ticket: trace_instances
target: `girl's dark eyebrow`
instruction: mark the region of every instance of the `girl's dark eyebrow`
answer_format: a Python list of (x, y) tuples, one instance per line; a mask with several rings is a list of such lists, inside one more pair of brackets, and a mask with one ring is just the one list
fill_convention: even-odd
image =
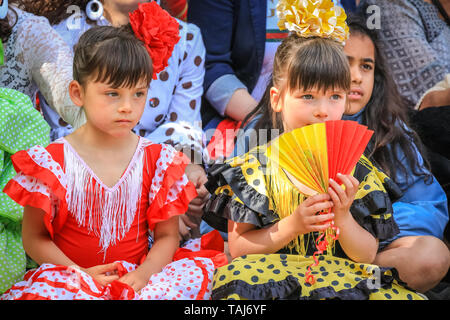
[[(370, 58), (364, 58), (362, 59), (361, 60), (361, 61), (366, 62), (372, 63), (373, 64), (375, 63), (374, 59)], [(348, 60), (353, 61), (355, 58), (352, 56), (347, 55)]]
[(374, 64), (375, 63), (374, 59), (370, 58), (363, 58), (362, 61), (365, 62), (373, 63)]

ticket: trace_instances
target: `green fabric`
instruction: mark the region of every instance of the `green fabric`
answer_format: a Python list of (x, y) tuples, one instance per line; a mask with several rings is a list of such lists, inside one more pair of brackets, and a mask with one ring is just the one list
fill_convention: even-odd
[(33, 106), (29, 97), (15, 90), (4, 88), (0, 88), (0, 149), (9, 153), (13, 154), (21, 150), (24, 150), (38, 144), (46, 147), (50, 143), (49, 136), (50, 128), (41, 115)]
[(22, 244), (21, 232), (19, 223), (14, 223), (7, 219), (0, 219), (0, 290), (0, 294), (4, 292), (15, 283), (21, 280), (26, 270), (27, 259)]
[[(4, 88), (0, 88), (0, 190), (2, 190), (9, 180), (14, 177), (16, 173), (11, 162), (11, 155), (21, 150), (25, 150), (35, 145), (47, 146), (50, 141), (49, 136), (50, 128), (41, 115), (34, 107), (29, 97), (15, 90)], [(4, 193), (0, 191), (0, 295), (24, 276), (27, 265), (34, 265), (27, 257), (22, 246), (21, 229), (21, 224), (23, 216), (23, 208), (13, 201)]]
[[(18, 204), (11, 199), (6, 193), (0, 192), (0, 217), (8, 218), (10, 220), (16, 223), (20, 223), (22, 221), (23, 211), (23, 207)], [(1, 172), (0, 179), (0, 190), (3, 190), (8, 181), (13, 178), (16, 174), (11, 161), (9, 153), (7, 156), (4, 165)]]

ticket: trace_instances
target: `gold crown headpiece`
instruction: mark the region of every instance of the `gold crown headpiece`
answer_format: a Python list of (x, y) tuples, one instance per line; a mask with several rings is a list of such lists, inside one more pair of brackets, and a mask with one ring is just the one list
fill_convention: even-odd
[(330, 0), (279, 0), (277, 7), (277, 14), (279, 19), (278, 26), (280, 30), (288, 30), (295, 33), (301, 37), (312, 37), (316, 36), (324, 38), (330, 38), (344, 44), (349, 36), (349, 29), (346, 23), (346, 14), (343, 8), (336, 5)]

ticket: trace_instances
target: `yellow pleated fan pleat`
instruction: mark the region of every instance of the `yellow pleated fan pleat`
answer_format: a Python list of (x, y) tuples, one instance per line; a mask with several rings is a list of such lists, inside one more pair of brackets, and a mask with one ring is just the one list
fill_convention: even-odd
[[(301, 194), (298, 190), (289, 180), (282, 170), (286, 170), (296, 179), (307, 187), (319, 193), (327, 193), (329, 184), (328, 167), (328, 156), (326, 127), (325, 123), (318, 123), (293, 130), (280, 136), (271, 143), (267, 150), (267, 155), (270, 160), (269, 177), (269, 188), (272, 193), (271, 199), (273, 200), (274, 211), (279, 215), (281, 219), (292, 214), (301, 202), (305, 200), (305, 195)], [(332, 236), (336, 235), (334, 230), (330, 228), (325, 231), (325, 236), (329, 244), (327, 252), (335, 245)], [(290, 244), (290, 248), (294, 248), (300, 253), (305, 254), (307, 248), (299, 242), (305, 242), (302, 240), (295, 240)]]
[(288, 133), (282, 135), (272, 142), (267, 151), (268, 157), (274, 162), (286, 170), (298, 180), (309, 188), (321, 193), (327, 192), (328, 188), (328, 162), (326, 136), (326, 127), (324, 123), (315, 124), (296, 129)]
[[(273, 162), (269, 159), (267, 167), (267, 173), (266, 177), (268, 198), (270, 199), (270, 205), (273, 211), (276, 212), (280, 219), (283, 219), (291, 215), (295, 210), (307, 197), (298, 190), (289, 180), (278, 164)], [(308, 244), (313, 234), (311, 233), (304, 235), (300, 235), (288, 244), (288, 248), (295, 251), (304, 256), (305, 256), (308, 250)], [(328, 228), (325, 233), (329, 244), (327, 248), (327, 254), (331, 254), (334, 247), (334, 241), (331, 237), (335, 235), (334, 230)]]

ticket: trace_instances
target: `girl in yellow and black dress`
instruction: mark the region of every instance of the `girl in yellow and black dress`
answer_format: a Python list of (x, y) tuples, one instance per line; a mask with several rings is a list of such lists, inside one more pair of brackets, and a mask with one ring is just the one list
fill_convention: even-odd
[[(379, 247), (379, 241), (389, 238), (399, 232), (392, 215), (391, 198), (400, 197), (399, 188), (363, 155), (351, 175), (339, 175), (342, 186), (330, 179), (328, 194), (316, 194), (287, 173), (267, 155), (267, 145), (262, 140), (269, 141), (282, 133), (311, 124), (340, 119), (346, 109), (350, 80), (349, 66), (341, 44), (349, 36), (344, 13), (326, 0), (317, 2), (316, 11), (297, 6), (287, 6), (286, 0), (278, 3), (280, 26), (286, 26), (292, 33), (279, 47), (275, 56), (272, 80), (254, 114), (259, 145), (247, 153), (210, 168), (207, 187), (212, 194), (205, 211), (204, 219), (212, 226), (223, 231), (228, 230), (228, 243), (233, 262), (215, 270), (212, 299), (423, 299), (399, 280), (396, 270), (392, 268), (380, 268), (372, 264)], [(312, 255), (316, 250), (315, 242), (319, 233), (330, 229), (330, 219), (340, 229), (339, 239), (327, 247), (312, 270), (315, 281), (307, 281), (307, 268), (315, 262)], [(321, 25), (316, 25), (308, 12), (313, 12), (323, 19)], [(335, 22), (332, 26), (323, 18), (334, 15)], [(318, 215), (315, 213), (332, 208), (332, 213)], [(308, 28), (303, 24), (301, 29), (297, 24), (310, 23)]]

